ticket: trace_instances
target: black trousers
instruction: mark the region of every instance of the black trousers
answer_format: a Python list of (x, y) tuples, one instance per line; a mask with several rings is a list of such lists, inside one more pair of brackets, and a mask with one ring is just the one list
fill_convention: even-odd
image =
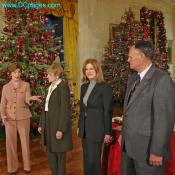
[(48, 150), (47, 149), (48, 159), (49, 165), (52, 175), (66, 175), (66, 152), (60, 152), (54, 153), (56, 152), (51, 152)]
[(102, 175), (101, 160), (101, 156), (102, 142), (91, 142), (87, 141), (84, 137), (82, 140), (83, 153), (84, 161), (84, 175)]
[(129, 156), (127, 153), (128, 152), (122, 151), (121, 169), (121, 175), (162, 175), (164, 174), (165, 166), (166, 165), (164, 165), (160, 167), (156, 167), (150, 166), (147, 162), (147, 161), (144, 162), (138, 161), (130, 157)]

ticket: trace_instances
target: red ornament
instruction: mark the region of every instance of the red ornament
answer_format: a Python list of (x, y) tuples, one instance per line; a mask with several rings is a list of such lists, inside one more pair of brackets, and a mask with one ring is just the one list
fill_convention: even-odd
[(32, 125), (33, 130), (34, 129), (38, 128), (38, 126), (36, 122), (33, 122)]
[(39, 70), (37, 71), (39, 75), (43, 75), (44, 73), (44, 71), (43, 70)]
[(32, 34), (36, 33), (37, 31), (36, 27), (35, 29), (34, 27), (31, 32), (32, 32)]

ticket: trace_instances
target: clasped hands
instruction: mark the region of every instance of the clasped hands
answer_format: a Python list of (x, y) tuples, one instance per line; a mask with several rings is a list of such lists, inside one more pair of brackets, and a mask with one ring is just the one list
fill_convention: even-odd
[(56, 134), (56, 139), (61, 140), (63, 137), (63, 132), (59, 131), (57, 131)]
[(112, 136), (110, 135), (105, 135), (104, 139), (104, 143), (108, 144), (109, 143), (112, 141)]

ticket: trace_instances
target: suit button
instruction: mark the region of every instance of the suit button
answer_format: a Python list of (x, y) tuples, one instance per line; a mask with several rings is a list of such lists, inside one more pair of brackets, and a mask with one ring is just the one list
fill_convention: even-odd
[(84, 115), (86, 118), (87, 114), (86, 111)]

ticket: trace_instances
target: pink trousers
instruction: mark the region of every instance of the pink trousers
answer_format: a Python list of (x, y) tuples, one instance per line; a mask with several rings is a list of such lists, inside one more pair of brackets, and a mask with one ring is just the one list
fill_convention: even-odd
[(24, 170), (29, 170), (31, 169), (30, 164), (30, 158), (29, 141), (30, 123), (30, 118), (27, 118), (29, 119), (10, 121), (7, 121), (5, 124), (6, 140), (6, 144), (7, 162), (7, 168), (9, 173), (17, 171), (19, 167), (18, 157), (17, 150), (17, 133), (19, 134), (20, 142), (21, 142), (22, 154)]

